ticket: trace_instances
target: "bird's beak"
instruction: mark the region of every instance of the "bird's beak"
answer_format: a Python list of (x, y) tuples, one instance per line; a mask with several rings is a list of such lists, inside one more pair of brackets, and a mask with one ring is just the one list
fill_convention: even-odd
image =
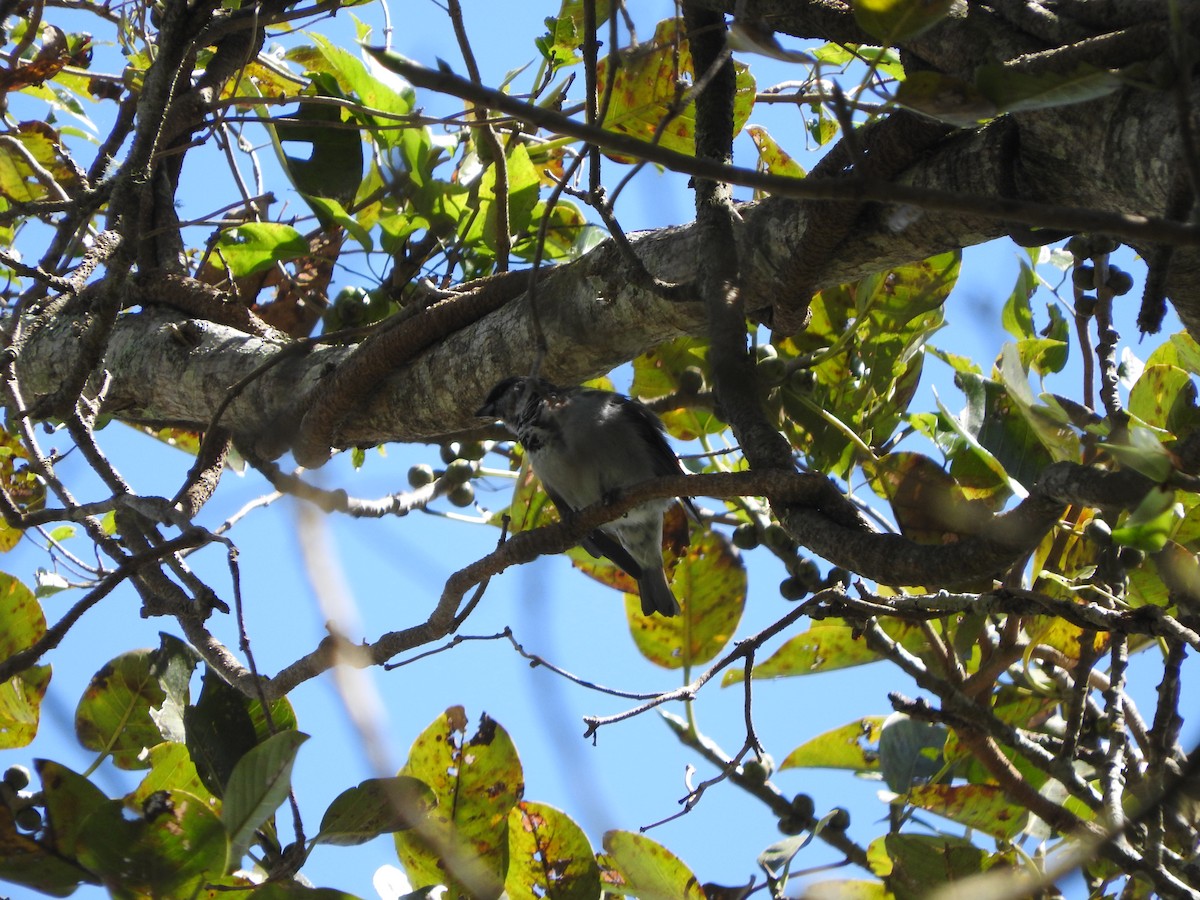
[(493, 421), (497, 421), (500, 417), (497, 412), (493, 403), (486, 403), (473, 414), (478, 418), (484, 418)]

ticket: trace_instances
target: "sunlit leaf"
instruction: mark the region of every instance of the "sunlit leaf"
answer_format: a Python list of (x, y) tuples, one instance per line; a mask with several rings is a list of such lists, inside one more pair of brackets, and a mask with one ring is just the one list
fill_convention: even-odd
[(915, 806), (1001, 839), (1011, 839), (1019, 833), (1026, 823), (1028, 812), (1007, 799), (1002, 789), (993, 785), (972, 784), (960, 785), (929, 784), (915, 786), (905, 795), (905, 799)]
[(853, 0), (853, 9), (856, 22), (868, 33), (888, 44), (912, 38), (938, 24), (949, 12), (953, 5), (953, 0)]
[(614, 894), (635, 896), (641, 900), (705, 900), (705, 894), (692, 871), (668, 849), (645, 836), (622, 831), (608, 831), (603, 838), (604, 854), (600, 856), (601, 882), (605, 890)]
[[(41, 702), (51, 678), (51, 666), (34, 665), (14, 675), (0, 686), (0, 748), (6, 749), (26, 746), (35, 738), (39, 727)], [(46, 632), (46, 624), (44, 614), (34, 594), (19, 580), (5, 573), (0, 573), (0, 659), (8, 659), (17, 653), (33, 646)]]
[(792, 750), (780, 764), (779, 769), (820, 767), (827, 768), (848, 769), (858, 772), (878, 771), (879, 763), (877, 746), (885, 716), (866, 716), (816, 736)]
[(562, 811), (541, 803), (521, 802), (511, 809), (508, 816), (509, 864), (504, 887), (510, 900), (595, 900), (600, 891), (600, 871), (590, 844), (583, 830)]
[[(654, 141), (665, 148), (690, 155), (694, 154), (695, 109), (692, 103), (672, 118), (660, 134), (660, 126), (678, 99), (677, 87), (682, 79), (694, 79), (690, 50), (676, 20), (669, 19), (659, 23), (652, 39), (631, 50), (620, 51), (620, 66), (613, 81), (614, 89), (602, 124), (605, 128), (650, 142)], [(754, 103), (755, 81), (746, 65), (735, 60), (736, 92), (734, 100), (734, 133), (739, 132), (747, 120)], [(614, 61), (610, 57), (601, 60), (596, 69), (599, 84), (605, 84)]]
[[(881, 657), (869, 648), (859, 629), (836, 618), (828, 618), (813, 622), (808, 630), (788, 640), (770, 658), (755, 664), (753, 678), (761, 679), (807, 675), (878, 661)], [(925, 648), (926, 640), (918, 626), (905, 624), (897, 620), (880, 622), (880, 627), (893, 639), (912, 651)], [(743, 670), (728, 671), (721, 684), (726, 685), (740, 682), (744, 676)]]
[(468, 891), (460, 882), (463, 870), (448, 871), (446, 860), (449, 852), (461, 860), (469, 860), (469, 871), (476, 883), (494, 884), (497, 894), (509, 865), (508, 815), (524, 793), (524, 781), (520, 759), (507, 731), (484, 713), (475, 734), (467, 737), (467, 717), (462, 707), (454, 706), (437, 719), (414, 741), (407, 761), (400, 774), (420, 780), (431, 788), (438, 804), (422, 829), (397, 832), (394, 837), (399, 857), (415, 888), (446, 883), (453, 897)]
[(717, 530), (707, 529), (698, 533), (675, 564), (671, 578), (673, 592), (681, 602), (682, 610), (676, 617), (648, 616), (642, 615), (640, 599), (631, 596), (626, 597), (626, 609), (631, 631), (640, 652), (657, 665), (672, 668), (701, 665), (712, 660), (731, 640), (740, 621), (746, 598), (747, 577), (743, 561), (726, 536)]
[(305, 256), (309, 251), (308, 241), (293, 227), (279, 223), (259, 223), (251, 222), (222, 231), (214, 246), (235, 277), (241, 277), (268, 269), (280, 262)]

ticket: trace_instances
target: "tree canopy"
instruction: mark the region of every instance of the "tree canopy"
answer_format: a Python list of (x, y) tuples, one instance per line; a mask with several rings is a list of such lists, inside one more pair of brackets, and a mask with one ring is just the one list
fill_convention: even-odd
[[(1077, 872), (1090, 897), (1199, 897), (1196, 749), (1181, 736), (1188, 650), (1200, 650), (1200, 342), (1200, 161), (1195, 104), (1200, 15), (1174, 0), (687, 0), (656, 22), (637, 4), (562, 0), (538, 34), (481, 35), (460, 0), (410, 10), (353, 2), (4, 0), (0, 156), (0, 405), (0, 550), (37, 546), (38, 572), (0, 574), (0, 744), (16, 762), (45, 722), (40, 707), (65, 640), (123, 591), (162, 629), (158, 648), (107, 647), (109, 662), (75, 690), (74, 739), (97, 759), (85, 773), (48, 758), (9, 766), (0, 783), (0, 880), (57, 897), (97, 884), (115, 897), (350, 896), (304, 879), (310, 851), (391, 836), (405, 896), (696, 899), (794, 896), (806, 845), (826, 843), (848, 870), (814, 880), (826, 896), (921, 898), (940, 888), (1050, 897)], [(566, 553), (584, 578), (625, 593), (634, 581), (576, 546), (586, 534), (650, 498), (698, 497), (701, 521), (671, 513), (663, 549), (682, 615), (648, 618), (626, 593), (628, 634), (647, 663), (680, 675), (676, 689), (620, 693), (627, 710), (585, 720), (586, 738), (653, 714), (668, 722), (679, 762), (703, 759), (712, 777), (689, 783), (681, 814), (703, 817), (716, 792), (744, 792), (781, 833), (743, 885), (703, 883), (704, 867), (640, 832), (586, 833), (570, 813), (526, 795), (518, 735), (464, 698), (421, 729), (401, 769), (345, 787), (324, 810), (288, 793), (308, 736), (296, 689), (332, 674), (372, 755), (372, 725), (343, 679), (356, 668), (430, 665), (428, 657), (467, 641), (495, 576), (546, 555)], [(413, 548), (432, 540), (417, 514), (434, 513), (496, 538), (495, 550), (437, 573), (438, 590), (403, 602), (391, 631), (353, 634), (335, 621), (309, 647), (247, 619), (243, 575), (278, 565), (268, 554), (240, 553), (264, 507), (281, 495), (303, 504), (296, 526), (321, 600), (338, 602), (317, 518), (404, 520)], [(553, 382), (624, 387), (658, 413), (685, 455), (687, 475), (649, 481), (561, 522), (509, 434), (474, 417), (494, 383), (535, 369)], [(788, 714), (760, 687), (874, 662), (916, 688), (847, 704), (845, 724), (788, 748), (766, 748), (754, 723)], [(962, 309), (963, 249), (997, 239), (1021, 250), (1017, 284), (996, 289), (986, 327), (1006, 337), (996, 358), (975, 358), (937, 336)], [(849, 770), (887, 786), (874, 823), (784, 792), (786, 770)], [(366, 451), (391, 444), (436, 445), (400, 490), (363, 498), (319, 471), (336, 455), (365, 470), (385, 465)], [(628, 198), (658, 170), (688, 176), (695, 220), (640, 231)], [(155, 494), (111, 453), (132, 429), (181, 449)], [(694, 715), (721, 686), (744, 697), (740, 747), (723, 751)], [(584, 692), (607, 680), (525, 650), (507, 628), (491, 637)], [(967, 400), (960, 413), (917, 395), (926, 367), (939, 366)], [(236, 471), (256, 494), (227, 519), (211, 514)], [(115, 795), (92, 777), (101, 766), (142, 773), (134, 791)], [(746, 564), (766, 557), (787, 573), (776, 589)], [(748, 607), (775, 605), (764, 627), (746, 628)], [(758, 124), (779, 107), (795, 112), (790, 129)], [(441, 60), (423, 46), (436, 32), (458, 53)], [(1136, 696), (1132, 663), (1158, 686)]]

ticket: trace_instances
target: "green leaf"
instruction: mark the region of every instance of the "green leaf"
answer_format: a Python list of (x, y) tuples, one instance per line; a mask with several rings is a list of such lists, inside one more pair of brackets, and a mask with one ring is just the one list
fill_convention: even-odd
[(730, 641), (742, 616), (747, 592), (747, 577), (743, 561), (723, 533), (713, 529), (698, 532), (676, 563), (671, 578), (672, 589), (681, 602), (682, 612), (676, 617), (643, 616), (640, 599), (631, 594), (626, 595), (626, 610), (631, 632), (639, 650), (650, 661), (669, 669), (701, 665), (713, 659)]
[(49, 896), (64, 897), (74, 892), (79, 884), (85, 882), (95, 883), (96, 877), (69, 859), (59, 855), (54, 849), (17, 830), (13, 812), (6, 805), (0, 805), (0, 879), (12, 884), (23, 885)]
[(917, 900), (928, 895), (936, 886), (947, 885), (983, 871), (988, 854), (965, 839), (944, 835), (893, 833), (885, 836), (884, 843), (893, 867), (886, 881), (896, 900)]
[(174, 742), (163, 742), (149, 750), (150, 770), (132, 794), (127, 797), (127, 801), (140, 804), (147, 800), (154, 793), (165, 790), (180, 790), (200, 798), (215, 809), (218, 797), (210, 792), (199, 775), (187, 747), (183, 744)]
[(291, 772), (299, 747), (308, 739), (308, 735), (292, 730), (278, 732), (250, 751), (238, 761), (231, 774), (224, 793), (221, 820), (229, 835), (230, 857), (235, 863), (239, 863), (254, 839), (256, 830), (266, 822), (286, 797), (291, 786)]
[(88, 816), (79, 830), (78, 849), (80, 861), (100, 878), (115, 898), (166, 897), (186, 897), (194, 895), (209, 880), (224, 875), (228, 854), (228, 842), (219, 818), (201, 799), (182, 791), (161, 791), (148, 798), (143, 808), (143, 817), (130, 819), (123, 804), (118, 800), (107, 801)]
[(600, 871), (590, 844), (582, 829), (562, 811), (544, 804), (522, 801), (510, 810), (508, 818), (509, 864), (505, 882), (505, 892), (510, 900), (595, 900), (601, 890)]
[[(462, 880), (467, 874), (472, 882), (499, 893), (509, 864), (507, 816), (522, 796), (524, 783), (520, 760), (506, 730), (484, 713), (476, 732), (468, 739), (466, 713), (457, 705), (438, 718), (414, 741), (407, 761), (400, 774), (418, 779), (430, 787), (439, 803), (424, 828), (396, 833), (395, 842), (400, 860), (415, 888), (446, 883), (452, 897), (469, 892)], [(445, 861), (448, 857), (470, 861), (466, 874), (461, 866), (448, 873)]]
[(210, 669), (206, 668), (203, 678), (201, 694), (195, 705), (188, 707), (184, 713), (186, 744), (197, 771), (209, 791), (216, 796), (224, 796), (226, 786), (237, 763), (266, 737), (257, 733), (248, 710), (249, 700)]
[(993, 63), (981, 66), (976, 72), (976, 84), (980, 91), (994, 103), (1000, 113), (1007, 113), (1049, 108), (1085, 102), (1111, 94), (1123, 86), (1123, 80), (1117, 73), (1082, 62), (1066, 72), (1044, 72), (1036, 74), (1020, 71), (1013, 67)]
[(1032, 267), (1022, 257), (1016, 283), (1003, 307), (1001, 321), (1004, 329), (1018, 341), (1036, 337), (1030, 300), (1038, 285), (1038, 279)]
[(949, 731), (945, 726), (934, 723), (920, 722), (899, 714), (893, 714), (883, 723), (879, 743), (879, 770), (891, 790), (903, 794), (916, 784), (925, 782), (937, 775), (946, 764), (941, 754)]
[(643, 835), (614, 830), (606, 833), (603, 838), (604, 854), (599, 857), (603, 885), (607, 892), (625, 896), (632, 895), (641, 900), (705, 900), (705, 893), (691, 870), (668, 849)]
[[(27, 746), (36, 736), (40, 719), (40, 705), (51, 678), (51, 667), (38, 665), (27, 668), (8, 679), (0, 693), (0, 750)], [(0, 659), (6, 659), (34, 645), (47, 631), (44, 614), (35, 596), (21, 581), (5, 573), (0, 573)]]
[[(363, 141), (357, 128), (347, 128), (342, 109), (338, 107), (301, 100), (296, 114), (287, 118), (279, 117), (269, 120), (280, 143), (295, 142), (310, 144), (311, 149), (307, 159), (283, 154), (285, 167), (295, 187), (302, 194), (332, 198), (344, 203), (353, 201), (363, 177)], [(342, 96), (330, 75), (320, 75), (314, 78), (314, 87), (319, 95), (337, 97)]]
[(38, 760), (34, 763), (42, 785), (46, 816), (51, 828), (48, 834), (52, 850), (66, 859), (75, 859), (80, 828), (90, 814), (109, 802), (109, 798), (87, 778), (54, 761)]
[(356, 240), (365, 251), (370, 252), (374, 251), (374, 244), (369, 230), (365, 228), (352, 216), (345, 209), (341, 203), (334, 199), (312, 195), (304, 195), (304, 199), (313, 209), (322, 225), (327, 228), (331, 225), (336, 225), (341, 227)]
[(901, 106), (959, 127), (971, 128), (998, 116), (996, 106), (971, 83), (958, 78), (929, 70), (910, 72), (895, 90), (895, 102)]
[(889, 45), (914, 37), (938, 24), (950, 11), (953, 6), (953, 0), (853, 0), (853, 11), (857, 24), (874, 37)]
[(364, 843), (378, 836), (414, 827), (438, 802), (430, 788), (418, 779), (405, 776), (388, 778), (372, 778), (342, 792), (329, 806), (322, 819), (319, 833), (313, 838), (314, 842), (338, 845), (355, 845)]
[(374, 130), (374, 138), (385, 148), (395, 146), (403, 129), (397, 127), (400, 118), (411, 114), (416, 96), (412, 87), (381, 66), (373, 55), (368, 54), (365, 62), (321, 35), (310, 32), (308, 36), (315, 42), (312, 46), (292, 49), (287, 54), (287, 58), (301, 63), (311, 72), (326, 73), (334, 78), (342, 94), (358, 100), (364, 106), (388, 115), (374, 115), (368, 112), (352, 110), (354, 117)]
[(779, 769), (820, 767), (852, 770), (858, 772), (878, 772), (879, 765), (878, 750), (870, 745), (877, 745), (885, 716), (866, 716), (839, 727), (825, 732), (807, 741), (790, 752), (780, 764)]
[[(680, 34), (677, 20), (669, 19), (659, 23), (651, 40), (630, 51), (620, 51), (613, 92), (602, 125), (606, 129), (625, 134), (647, 142), (653, 141), (660, 125), (677, 100), (676, 86), (678, 79), (694, 77), (692, 58), (685, 38)], [(658, 144), (671, 150), (694, 156), (695, 107), (693, 102), (672, 119), (659, 136)], [(734, 101), (734, 134), (738, 133), (747, 121), (754, 104), (755, 81), (746, 65), (735, 60), (736, 90)], [(600, 61), (597, 67), (598, 84), (605, 84), (615, 60), (610, 56)]]
[(1197, 391), (1189, 373), (1178, 367), (1166, 365), (1147, 365), (1130, 391), (1128, 406), (1129, 412), (1148, 425), (1165, 430), (1176, 436), (1186, 434), (1200, 423), (1200, 411), (1197, 407)]
[(1175, 491), (1155, 485), (1123, 521), (1122, 526), (1112, 530), (1112, 540), (1117, 544), (1134, 547), (1152, 553), (1162, 550), (1178, 522), (1183, 518), (1183, 507), (1176, 499)]
[(117, 656), (94, 675), (76, 710), (75, 722), (76, 734), (81, 744), (92, 750), (110, 755), (114, 764), (123, 769), (144, 769), (150, 764), (143, 756), (145, 750), (160, 743), (164, 736), (155, 720), (167, 699), (164, 681), (170, 686), (176, 666), (180, 664), (180, 648), (186, 646), (177, 641), (165, 641), (160, 650), (136, 650)]
[[(834, 617), (813, 622), (807, 631), (788, 640), (769, 658), (755, 665), (753, 675), (754, 679), (761, 679), (807, 675), (875, 662), (881, 658), (869, 649), (858, 628)], [(926, 641), (919, 627), (892, 620), (879, 623), (881, 628), (910, 651), (925, 649)], [(744, 677), (743, 670), (731, 670), (723, 677), (722, 686), (740, 682)]]
[(309, 252), (309, 242), (293, 227), (277, 223), (246, 223), (222, 232), (214, 246), (235, 277), (241, 277), (269, 269), (279, 262), (306, 256)]
[(1010, 802), (1001, 788), (990, 785), (972, 784), (957, 786), (942, 784), (928, 784), (913, 787), (904, 797), (912, 805), (1000, 839), (1008, 840), (1016, 836), (1025, 825), (1029, 814), (1025, 809)]

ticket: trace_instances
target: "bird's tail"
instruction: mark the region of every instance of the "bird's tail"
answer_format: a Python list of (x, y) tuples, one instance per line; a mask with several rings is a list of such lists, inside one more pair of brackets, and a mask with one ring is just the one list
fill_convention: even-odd
[(662, 566), (645, 568), (638, 583), (643, 615), (648, 616), (656, 612), (666, 617), (676, 616), (680, 611), (680, 607), (671, 590)]

